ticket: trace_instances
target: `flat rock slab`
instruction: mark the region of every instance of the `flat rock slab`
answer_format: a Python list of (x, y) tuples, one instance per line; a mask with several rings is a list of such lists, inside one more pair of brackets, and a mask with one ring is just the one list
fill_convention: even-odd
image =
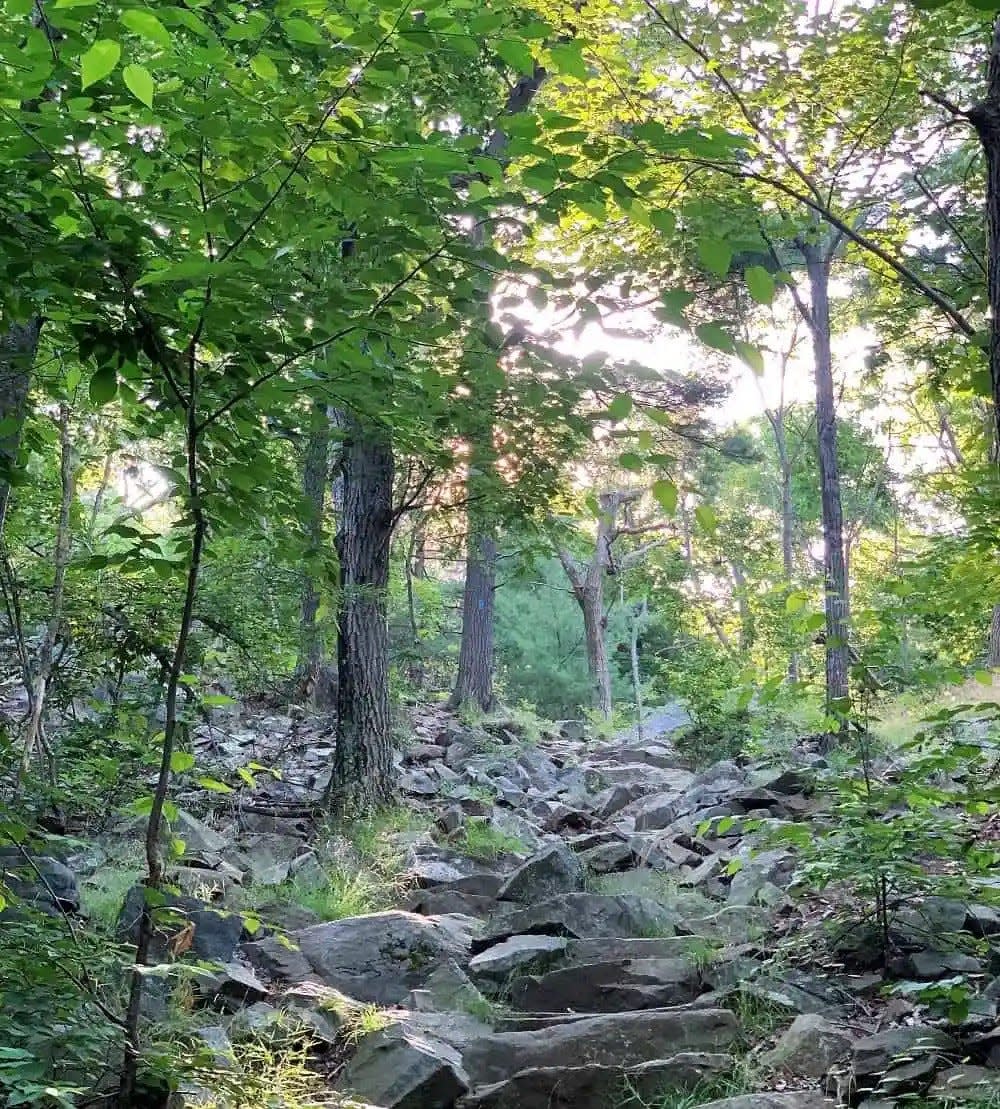
[(525, 908), (501, 911), (490, 920), (484, 937), (474, 942), (474, 950), (480, 951), (513, 935), (535, 933), (562, 935), (576, 939), (601, 938), (623, 938), (674, 934), (676, 917), (653, 899), (635, 895), (606, 895), (583, 893), (573, 893), (551, 898)]
[(290, 951), (272, 938), (244, 945), (243, 950), (253, 965), (276, 977), (292, 982), (310, 977), (359, 1000), (387, 1006), (401, 1002), (411, 990), (422, 988), (435, 971), (453, 961), (465, 962), (475, 921), (465, 916), (426, 917), (400, 911), (389, 911), (316, 925), (295, 933), (289, 938), (295, 949)]
[(564, 937), (543, 935), (518, 935), (509, 938), (475, 956), (469, 963), (468, 969), (471, 977), (502, 983), (514, 972), (533, 973), (541, 971), (558, 960), (571, 942)]
[(854, 1038), (846, 1027), (828, 1020), (820, 1014), (810, 1013), (797, 1016), (791, 1025), (779, 1039), (774, 1049), (762, 1057), (765, 1064), (797, 1075), (811, 1077), (823, 1077), (831, 1066), (850, 1051)]
[(727, 1054), (689, 1052), (629, 1067), (599, 1065), (529, 1068), (507, 1080), (479, 1089), (460, 1103), (463, 1109), (603, 1109), (616, 1103), (615, 1098), (626, 1088), (635, 1096), (652, 1099), (662, 1088), (689, 1088), (732, 1067), (732, 1058)]
[(464, 1055), (464, 1064), (476, 1086), (505, 1081), (522, 1070), (563, 1066), (568, 1059), (578, 1066), (631, 1067), (657, 1059), (669, 1058), (680, 1050), (716, 1053), (726, 1049), (738, 1034), (734, 1012), (723, 1009), (667, 1009), (592, 1016), (548, 1027), (543, 1036), (533, 1031), (498, 1033), (469, 1043)]
[(695, 1109), (834, 1109), (836, 1102), (826, 1098), (818, 1091), (808, 1090), (798, 1090), (779, 1092), (761, 1092), (720, 1099), (702, 1104)]
[(682, 958), (642, 958), (577, 965), (555, 970), (540, 976), (529, 975), (515, 978), (510, 987), (510, 1004), (517, 1009), (536, 1012), (569, 1010), (592, 1013), (661, 1008), (685, 1004), (695, 1000), (702, 990), (701, 979), (695, 964)]

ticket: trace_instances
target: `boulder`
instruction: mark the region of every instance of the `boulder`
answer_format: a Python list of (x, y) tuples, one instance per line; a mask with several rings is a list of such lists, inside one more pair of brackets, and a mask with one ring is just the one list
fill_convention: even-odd
[(184, 809), (177, 809), (175, 817), (169, 824), (170, 837), (184, 841), (183, 858), (220, 855), (231, 847), (232, 842)]
[(512, 973), (535, 973), (543, 970), (558, 960), (560, 955), (565, 951), (569, 942), (565, 937), (544, 935), (515, 935), (481, 952), (470, 960), (468, 970), (474, 979), (488, 981), (499, 985), (506, 981)]
[(468, 955), (473, 919), (462, 916), (427, 917), (400, 911), (391, 911), (318, 924), (292, 934), (290, 940), (297, 949), (280, 954), (278, 942), (272, 938), (245, 945), (243, 949), (251, 963), (275, 977), (294, 983), (310, 977), (360, 1000), (386, 1006), (399, 1003), (411, 990), (421, 988), (435, 970), (453, 960), (464, 961)]
[(600, 1064), (539, 1067), (524, 1069), (507, 1080), (478, 1089), (461, 1103), (464, 1109), (603, 1109), (616, 1103), (624, 1086), (634, 1097), (653, 1100), (663, 1089), (690, 1088), (731, 1068), (732, 1060), (728, 1054), (685, 1052), (670, 1057), (626, 1067)]
[(856, 1041), (852, 1053), (852, 1062), (858, 1088), (862, 1092), (877, 1090), (892, 1092), (929, 1086), (933, 1074), (947, 1058), (960, 1058), (959, 1044), (942, 1029), (928, 1025), (894, 1027)]
[[(80, 908), (80, 897), (75, 875), (66, 865), (53, 857), (27, 854), (15, 847), (1, 847), (0, 852), (0, 883), (18, 898), (47, 915), (78, 912)], [(12, 903), (10, 911), (17, 912)]]
[(763, 1057), (763, 1062), (770, 1067), (784, 1070), (796, 1075), (811, 1077), (822, 1077), (832, 1065), (849, 1052), (854, 1040), (848, 1029), (842, 1025), (830, 1021), (815, 1012), (797, 1016), (791, 1025), (780, 1038), (774, 1049)]
[[(176, 954), (189, 953), (192, 958), (225, 964), (232, 960), (239, 944), (243, 930), (243, 920), (240, 914), (222, 910), (193, 897), (161, 893), (156, 894), (160, 903), (152, 909), (154, 929), (151, 956), (158, 961), (164, 959), (171, 949)], [(146, 895), (145, 886), (137, 885), (129, 889), (117, 923), (117, 933), (120, 939), (135, 944)]]
[(744, 993), (797, 1013), (839, 1014), (844, 1016), (853, 1008), (854, 998), (845, 990), (822, 978), (793, 968), (785, 970), (759, 974), (750, 980), (740, 983), (740, 988)]
[(832, 1100), (825, 1098), (819, 1090), (796, 1090), (779, 1092), (761, 1092), (720, 1099), (700, 1104), (696, 1109), (834, 1109), (836, 1103)]
[(501, 1032), (472, 1041), (467, 1047), (464, 1056), (465, 1066), (476, 1085), (505, 1081), (520, 1071), (533, 1068), (562, 1067), (570, 1059), (574, 1066), (632, 1067), (651, 1060), (668, 1058), (680, 1051), (717, 1052), (729, 1047), (738, 1032), (735, 1016), (729, 1009), (672, 1009), (591, 1016), (547, 1027), (542, 1036), (535, 1031)]
[(928, 1092), (930, 1097), (945, 1102), (965, 1101), (976, 1102), (989, 1102), (995, 1104), (1000, 1094), (1000, 1074), (995, 1070), (983, 1067), (964, 1064), (944, 1070), (936, 1075)]
[(564, 843), (559, 843), (533, 856), (516, 869), (501, 887), (498, 896), (501, 900), (530, 904), (558, 895), (583, 890), (585, 877), (584, 868), (576, 856)]
[(402, 1024), (392, 1024), (387, 1028), (370, 1033), (362, 1039), (357, 1050), (342, 1072), (336, 1086), (337, 1092), (367, 1101), (384, 1109), (453, 1109), (456, 1099), (469, 1089), (459, 1053), (443, 1041), (422, 1033), (412, 1031)]
[(236, 962), (225, 963), (218, 971), (197, 978), (195, 988), (197, 993), (211, 1004), (232, 1011), (243, 1006), (266, 1001), (269, 996), (268, 989), (249, 968)]
[(514, 1008), (527, 1011), (544, 1012), (572, 1011), (597, 1013), (660, 1008), (685, 1004), (696, 999), (702, 989), (700, 976), (694, 962), (681, 958), (637, 958), (564, 967), (540, 976), (516, 977), (510, 986), (509, 1001)]
[(485, 936), (474, 942), (473, 949), (478, 952), (514, 935), (532, 933), (563, 935), (575, 939), (654, 936), (674, 934), (676, 917), (657, 902), (649, 898), (633, 894), (611, 895), (573, 893), (547, 899), (528, 907), (502, 910), (489, 920)]

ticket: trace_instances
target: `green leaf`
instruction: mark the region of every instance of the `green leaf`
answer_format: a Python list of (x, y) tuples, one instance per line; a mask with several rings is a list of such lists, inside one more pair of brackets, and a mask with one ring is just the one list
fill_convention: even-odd
[(619, 457), (618, 461), (620, 466), (625, 469), (631, 471), (638, 471), (642, 469), (644, 464), (643, 459), (637, 454), (633, 452), (624, 452)]
[(631, 396), (626, 393), (619, 393), (613, 399), (607, 410), (608, 417), (615, 422), (619, 422), (627, 418), (632, 411), (633, 407), (633, 401)]
[(653, 483), (651, 492), (654, 498), (668, 515), (673, 515), (676, 511), (679, 497), (677, 486), (669, 480), (662, 479)]
[(236, 703), (233, 698), (222, 694), (210, 694), (202, 697), (202, 704), (209, 707), (226, 706)]
[(590, 74), (582, 54), (582, 48), (580, 42), (571, 42), (553, 46), (550, 50), (550, 56), (555, 69), (561, 73), (585, 81), (589, 78)]
[(135, 64), (131, 64), (124, 67), (122, 75), (125, 85), (141, 103), (151, 108), (155, 91), (155, 84), (149, 71), (142, 66)]
[(724, 278), (728, 272), (732, 258), (732, 251), (728, 243), (722, 240), (706, 238), (699, 240), (697, 250), (698, 256), (704, 267), (710, 272)]
[(501, 59), (520, 74), (532, 74), (536, 65), (530, 48), (518, 39), (502, 39), (495, 46), (496, 53)]
[(684, 315), (684, 311), (695, 299), (695, 294), (683, 289), (664, 291), (660, 294), (661, 308), (656, 312), (657, 316), (666, 322), (679, 327), (687, 327), (687, 321)]
[(787, 613), (792, 614), (802, 609), (807, 602), (808, 598), (804, 592), (800, 591), (794, 591), (786, 598), (785, 607)]
[(326, 41), (315, 24), (303, 18), (293, 17), (282, 21), (282, 26), (289, 39), (296, 42), (313, 45), (324, 45)]
[(279, 76), (279, 71), (275, 63), (268, 55), (260, 53), (253, 56), (250, 60), (250, 66), (252, 71), (263, 80), (270, 82), (276, 81)]
[(707, 533), (713, 533), (718, 526), (716, 516), (713, 509), (708, 504), (701, 504), (696, 507), (695, 512), (695, 518), (700, 527)]
[(735, 349), (735, 343), (732, 336), (717, 322), (707, 322), (700, 325), (695, 329), (695, 333), (700, 341), (710, 348), (719, 350), (726, 353), (732, 353)]
[(987, 670), (977, 670), (974, 676), (976, 681), (980, 684), (991, 688), (993, 684), (993, 674)]
[(220, 793), (229, 793), (234, 792), (233, 788), (225, 783), (211, 777), (200, 777), (196, 780), (198, 785), (207, 790)]
[(89, 386), (89, 396), (92, 403), (98, 406), (106, 404), (116, 396), (118, 389), (118, 380), (115, 368), (109, 365), (105, 365), (98, 368), (91, 378)]
[(170, 33), (153, 13), (145, 9), (135, 8), (123, 12), (120, 18), (123, 25), (133, 33), (165, 49), (169, 49), (173, 43)]
[(765, 369), (763, 354), (757, 347), (742, 340), (733, 340), (734, 349), (739, 356), (758, 376), (763, 374)]
[(195, 763), (195, 756), (188, 752), (178, 751), (174, 751), (171, 756), (170, 763), (170, 770), (175, 773), (182, 773), (187, 771), (194, 767)]
[(757, 265), (746, 268), (745, 278), (749, 294), (758, 304), (767, 305), (772, 302), (775, 292), (775, 284), (772, 275), (762, 266)]
[(104, 39), (95, 42), (81, 57), (81, 87), (85, 89), (109, 75), (116, 67), (121, 57), (121, 48), (119, 43), (112, 40)]

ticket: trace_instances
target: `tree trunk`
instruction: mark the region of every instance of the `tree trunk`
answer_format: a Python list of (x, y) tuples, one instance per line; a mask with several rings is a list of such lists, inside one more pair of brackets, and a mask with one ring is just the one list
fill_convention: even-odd
[(813, 344), (821, 505), (824, 538), (826, 691), (826, 704), (828, 715), (844, 720), (849, 710), (848, 590), (843, 540), (843, 518), (837, 444), (837, 432), (829, 308), (830, 254), (814, 245), (803, 243), (801, 247), (808, 273), (811, 297), (810, 326)]
[(16, 461), (24, 418), (33, 362), (36, 354), (41, 330), (41, 319), (36, 317), (24, 324), (12, 323), (0, 339), (0, 424), (3, 430), (0, 436), (0, 537), (3, 533), (10, 497), (10, 481)]
[(992, 40), (986, 75), (986, 96), (966, 113), (977, 133), (984, 152), (987, 170), (986, 179), (987, 238), (987, 278), (990, 315), (989, 369), (994, 410), (993, 415), (992, 452), (994, 458), (1000, 457), (1000, 15), (994, 20)]
[(320, 605), (321, 593), (316, 567), (321, 564), (323, 543), (323, 526), (329, 465), (330, 419), (324, 404), (314, 401), (303, 463), (303, 496), (307, 509), (306, 530), (309, 546), (308, 557), (303, 568), (300, 613), (299, 650), (295, 673), (296, 688), (317, 708), (326, 708), (334, 705), (336, 686), (335, 677), (327, 660), (325, 639), (317, 618)]
[[(782, 412), (781, 417), (772, 421), (776, 440), (780, 473), (781, 517), (781, 538), (783, 575), (786, 591), (790, 594), (793, 588), (794, 576), (794, 533), (795, 521), (792, 494), (792, 468), (788, 453)], [(798, 653), (793, 650), (789, 656), (787, 673), (789, 682), (797, 682), (799, 677), (799, 662)]]
[(606, 719), (611, 718), (613, 707), (610, 671), (606, 640), (606, 620), (604, 612), (603, 576), (591, 581), (578, 597), (584, 620), (586, 651), (591, 686), (593, 707)]
[[(646, 619), (648, 612), (648, 601), (644, 598), (641, 603), (633, 612), (630, 631), (630, 667), (636, 713), (636, 725), (637, 739), (641, 743), (643, 739), (643, 720), (644, 708), (642, 694), (642, 685), (640, 668), (639, 647), (640, 630)], [(621, 603), (624, 604), (624, 596), (622, 592)]]
[(390, 732), (387, 603), (391, 539), (394, 523), (392, 503), (394, 460), (392, 444), (384, 428), (371, 423), (363, 423), (353, 414), (342, 413), (337, 418), (344, 435), (341, 458), (343, 508), (335, 541), (340, 564), (337, 721), (336, 751), (328, 795), (330, 806), (340, 814), (368, 813), (391, 800), (395, 786)]
[(1000, 668), (1000, 603), (993, 607), (986, 662), (988, 667), (992, 669)]
[(493, 706), (495, 580), (496, 576), (497, 546), (488, 524), (477, 519), (478, 513), (470, 508), (466, 578), (463, 599), (463, 619), (457, 681), (450, 702), (453, 709), (469, 704), (487, 713)]
[(730, 566), (738, 608), (740, 622), (739, 643), (741, 652), (747, 652), (752, 649), (755, 637), (754, 618), (748, 601), (746, 575), (740, 562), (732, 560)]

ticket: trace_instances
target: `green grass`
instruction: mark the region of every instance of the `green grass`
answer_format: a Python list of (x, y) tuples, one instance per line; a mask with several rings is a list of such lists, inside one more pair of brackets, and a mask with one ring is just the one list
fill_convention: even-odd
[(109, 861), (94, 874), (80, 882), (80, 895), (83, 912), (97, 928), (108, 933), (114, 931), (127, 893), (145, 873), (137, 848), (132, 854), (116, 861)]
[(470, 818), (462, 828), (454, 843), (456, 848), (477, 859), (492, 860), (505, 853), (522, 854), (530, 854), (530, 849), (524, 841), (497, 828), (484, 818)]

